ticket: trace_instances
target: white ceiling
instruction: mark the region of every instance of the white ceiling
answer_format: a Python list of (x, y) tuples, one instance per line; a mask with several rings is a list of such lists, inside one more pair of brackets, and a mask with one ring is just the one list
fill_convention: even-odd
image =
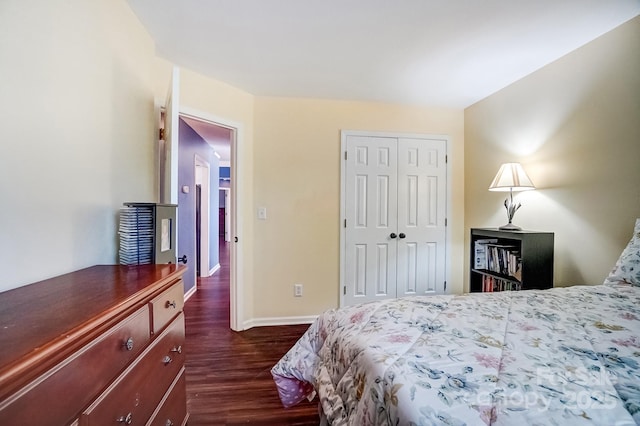
[(536, 70), (640, 14), (640, 0), (297, 0), (128, 0), (131, 7), (156, 42), (157, 54), (175, 63), (228, 83), (255, 95), (360, 100), (459, 108), (466, 107)]
[[(283, 0), (126, 0), (155, 41), (157, 54), (180, 66), (188, 68), (259, 96), (297, 97), (373, 101), (441, 107), (465, 108), (585, 44), (640, 14), (640, 0)], [(227, 131), (200, 122), (184, 120), (220, 153), (223, 161), (229, 161)]]
[(213, 150), (220, 156), (220, 161), (222, 166), (229, 166), (230, 158), (231, 130), (220, 126), (210, 124), (210, 123), (186, 116), (181, 116), (181, 119), (195, 131), (201, 137), (212, 146)]

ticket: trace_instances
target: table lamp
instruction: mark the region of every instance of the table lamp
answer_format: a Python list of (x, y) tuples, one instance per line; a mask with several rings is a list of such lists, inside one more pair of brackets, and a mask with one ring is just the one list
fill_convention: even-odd
[(520, 163), (506, 163), (501, 165), (499, 170), (489, 187), (489, 191), (509, 191), (510, 195), (504, 202), (505, 207), (507, 211), (508, 223), (498, 228), (501, 230), (521, 230), (521, 228), (513, 224), (512, 221), (516, 211), (521, 207), (521, 203), (515, 204), (513, 200), (513, 191), (533, 190), (535, 187), (523, 168)]

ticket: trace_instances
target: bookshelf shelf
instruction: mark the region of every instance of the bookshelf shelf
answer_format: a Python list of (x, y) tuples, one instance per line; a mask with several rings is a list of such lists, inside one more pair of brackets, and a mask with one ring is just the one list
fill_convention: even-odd
[(472, 228), (470, 242), (470, 292), (536, 289), (545, 289), (553, 287), (553, 266), (554, 234), (549, 232), (521, 231), (506, 231), (490, 228)]

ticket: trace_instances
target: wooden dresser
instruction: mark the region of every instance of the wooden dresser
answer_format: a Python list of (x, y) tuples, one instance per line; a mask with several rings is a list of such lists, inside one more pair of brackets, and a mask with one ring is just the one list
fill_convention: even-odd
[(148, 265), (136, 266), (108, 265), (93, 267), (0, 293), (0, 420), (5, 425), (113, 425), (124, 424), (147, 425), (185, 425), (188, 419), (184, 367), (184, 342), (185, 338), (183, 286), (182, 277), (186, 267), (174, 265)]

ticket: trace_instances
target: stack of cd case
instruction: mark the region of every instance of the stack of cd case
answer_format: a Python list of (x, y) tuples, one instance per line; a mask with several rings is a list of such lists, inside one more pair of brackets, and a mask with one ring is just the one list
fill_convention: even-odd
[(147, 206), (125, 206), (120, 209), (119, 238), (120, 241), (119, 254), (120, 263), (126, 265), (149, 264), (154, 263), (154, 220), (153, 209)]
[(120, 210), (118, 231), (119, 237), (119, 263), (124, 265), (157, 264), (176, 263), (176, 229), (177, 205), (169, 204), (127, 202)]

